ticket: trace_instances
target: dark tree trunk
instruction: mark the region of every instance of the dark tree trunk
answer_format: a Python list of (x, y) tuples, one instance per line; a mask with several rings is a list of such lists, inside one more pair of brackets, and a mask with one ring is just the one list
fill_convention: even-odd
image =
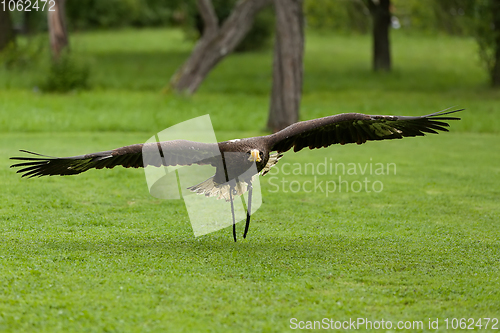
[(33, 23), (32, 21), (33, 15), (31, 11), (24, 11), (23, 15), (21, 16), (23, 17), (22, 21), (21, 32), (26, 35), (30, 34), (31, 33), (33, 29), (32, 24)]
[(389, 31), (391, 24), (390, 0), (380, 0), (376, 2), (373, 0), (365, 0), (371, 14), (373, 23), (373, 69), (376, 71), (391, 71), (391, 57), (390, 46)]
[(262, 8), (271, 3), (271, 0), (241, 0), (238, 2), (230, 15), (220, 28), (218, 25), (218, 20), (212, 5), (211, 0), (197, 0), (198, 8), (204, 21), (205, 27), (203, 35), (197, 43), (189, 58), (172, 77), (170, 83), (173, 89), (179, 92), (184, 92), (188, 94), (194, 93), (211, 70), (227, 55), (232, 52), (243, 39), (252, 26), (256, 15)]
[(280, 130), (298, 121), (302, 89), (303, 73), (304, 30), (302, 0), (275, 0), (276, 24), (276, 34), (273, 67), (273, 82), (270, 103), (269, 117), (267, 124), (267, 128), (275, 132)]
[(495, 51), (493, 63), (493, 66), (490, 73), (492, 86), (495, 87), (500, 87), (500, 0), (492, 0), (491, 4), (492, 8), (491, 7), (493, 18), (493, 24), (495, 35)]
[(3, 7), (4, 6), (0, 7), (0, 50), (4, 49), (8, 44), (15, 41), (15, 36), (10, 15), (10, 13), (7, 7), (8, 7), (8, 2), (6, 2), (6, 11), (3, 11)]
[(54, 60), (58, 60), (64, 48), (68, 47), (68, 37), (65, 18), (65, 0), (55, 0), (54, 11), (48, 11), (48, 22), (50, 41), (51, 48), (52, 52), (52, 56)]

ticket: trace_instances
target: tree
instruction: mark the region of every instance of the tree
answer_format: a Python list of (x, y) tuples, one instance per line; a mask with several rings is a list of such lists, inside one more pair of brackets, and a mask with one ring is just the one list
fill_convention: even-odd
[(367, 6), (372, 17), (372, 22), (373, 26), (372, 30), (373, 38), (373, 69), (376, 71), (391, 71), (391, 57), (390, 46), (389, 31), (391, 23), (390, 0), (363, 0)]
[(48, 11), (48, 22), (50, 41), (51, 48), (52, 52), (52, 56), (54, 60), (58, 60), (64, 48), (68, 47), (68, 43), (69, 45), (67, 30), (65, 16), (65, 0), (54, 0), (54, 11)]
[(495, 51), (494, 62), (490, 75), (492, 84), (495, 87), (500, 87), (500, 0), (492, 0), (491, 7), (491, 11), (493, 18), (492, 23), (494, 24), (492, 25), (494, 32), (494, 47)]
[(227, 19), (220, 26), (211, 0), (197, 0), (197, 6), (205, 26), (203, 34), (196, 44), (188, 60), (181, 66), (171, 79), (170, 84), (177, 92), (184, 92), (188, 94), (193, 94), (211, 70), (227, 55), (232, 52), (245, 36), (250, 29), (257, 13), (263, 8), (271, 3), (271, 0), (239, 0), (235, 7)]
[(491, 84), (494, 87), (500, 87), (500, 0), (478, 0), (476, 4), (474, 21), (476, 30), (476, 39), (478, 43), (480, 55), (481, 59), (486, 66), (490, 76)]
[(0, 7), (0, 51), (7, 47), (11, 42), (15, 42), (15, 36), (13, 28), (9, 10), (6, 4), (5, 12), (2, 7), (1, 9)]
[[(276, 35), (273, 66), (273, 82), (267, 127), (273, 131), (277, 131), (293, 123), (298, 121), (302, 87), (303, 69), (304, 27), (303, 0), (274, 0), (276, 19)], [(211, 0), (197, 0), (197, 5), (205, 26), (202, 35), (189, 58), (171, 79), (171, 85), (176, 91), (190, 94), (194, 93), (212, 68), (235, 48), (249, 30), (258, 11), (269, 4), (272, 0), (240, 0), (224, 23), (220, 27)]]
[[(241, 52), (258, 51), (268, 46), (269, 39), (273, 36), (274, 28), (274, 11), (270, 8), (264, 8), (257, 13), (250, 29), (240, 43), (235, 47), (234, 53)], [(219, 22), (224, 22), (229, 16), (238, 0), (211, 0), (214, 10)], [(195, 29), (199, 36), (203, 36), (204, 27), (204, 23), (199, 11), (197, 8), (195, 1), (192, 6), (188, 6), (188, 21), (191, 20)], [(195, 12), (191, 12), (194, 8)]]
[(298, 121), (302, 88), (303, 74), (304, 28), (303, 18), (304, 20), (302, 0), (275, 0), (276, 26), (276, 35), (274, 51), (273, 68), (273, 82), (270, 103), (269, 115), (267, 124), (267, 128), (275, 132), (281, 130), (289, 125)]

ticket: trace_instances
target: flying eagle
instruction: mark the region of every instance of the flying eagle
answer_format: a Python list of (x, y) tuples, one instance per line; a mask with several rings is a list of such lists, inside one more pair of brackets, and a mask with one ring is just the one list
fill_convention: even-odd
[[(209, 165), (215, 167), (215, 175), (200, 184), (188, 188), (194, 192), (230, 201), (233, 221), (233, 237), (236, 242), (236, 234), (233, 201), (233, 197), (248, 191), (248, 199), (246, 223), (243, 237), (246, 238), (250, 222), (252, 191), (252, 178), (257, 175), (264, 175), (275, 165), (285, 152), (291, 149), (296, 153), (306, 147), (311, 149), (328, 147), (333, 144), (363, 143), (375, 140), (400, 139), (404, 137), (424, 136), (426, 132), (436, 134), (440, 131), (448, 131), (449, 124), (445, 121), (461, 119), (450, 115), (464, 109), (451, 111), (445, 110), (427, 115), (414, 117), (404, 116), (370, 115), (355, 113), (346, 113), (295, 123), (276, 133), (264, 136), (233, 140), (216, 143), (204, 143), (182, 140), (165, 141), (157, 143), (137, 144), (106, 151), (64, 158), (51, 157), (23, 150), (20, 151), (37, 156), (21, 157), (10, 157), (21, 162), (10, 166), (22, 168), (17, 171), (24, 177), (29, 177), (78, 174), (91, 169), (113, 168), (118, 165), (136, 168), (148, 166)], [(257, 166), (252, 173), (246, 172), (253, 166)], [(160, 154), (147, 154), (159, 150)]]

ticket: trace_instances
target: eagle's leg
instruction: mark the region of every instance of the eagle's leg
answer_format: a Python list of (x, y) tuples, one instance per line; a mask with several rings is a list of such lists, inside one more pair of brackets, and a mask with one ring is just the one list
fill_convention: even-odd
[(253, 188), (251, 184), (249, 184), (248, 198), (247, 213), (245, 228), (243, 238), (245, 239), (248, 232), (250, 222), (251, 214), (251, 208), (252, 192)]
[(235, 217), (233, 201), (233, 189), (234, 188), (230, 187), (229, 192), (230, 197), (231, 209), (233, 225), (233, 237), (235, 242), (237, 242), (236, 230)]

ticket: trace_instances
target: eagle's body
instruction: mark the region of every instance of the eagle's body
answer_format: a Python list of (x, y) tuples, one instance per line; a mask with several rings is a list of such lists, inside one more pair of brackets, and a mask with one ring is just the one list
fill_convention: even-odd
[[(22, 161), (10, 167), (22, 167), (17, 173), (23, 173), (23, 177), (32, 177), (50, 175), (73, 175), (92, 169), (112, 168), (118, 165), (137, 168), (146, 166), (207, 165), (215, 167), (215, 175), (204, 182), (189, 188), (196, 193), (223, 198), (232, 202), (234, 195), (239, 195), (248, 190), (250, 199), (252, 178), (257, 174), (264, 175), (281, 158), (282, 154), (292, 148), (296, 152), (306, 147), (311, 149), (327, 147), (333, 144), (362, 143), (376, 140), (399, 139), (406, 137), (423, 136), (427, 133), (439, 133), (436, 131), (447, 131), (448, 123), (444, 121), (461, 119), (448, 115), (463, 110), (445, 111), (417, 117), (395, 116), (375, 116), (356, 113), (342, 114), (295, 123), (280, 131), (271, 135), (213, 143), (204, 143), (182, 140), (167, 141), (158, 143), (136, 144), (102, 152), (63, 158), (50, 157), (26, 151), (38, 157), (12, 157), (11, 159)], [(250, 216), (248, 212), (245, 236), (248, 229)], [(255, 164), (255, 172), (246, 172)], [(161, 156), (157, 154), (160, 149)]]
[[(226, 179), (223, 165), (219, 165), (216, 169), (214, 180), (218, 183), (223, 183), (227, 182), (227, 178), (231, 180), (236, 178), (250, 168), (255, 163), (257, 171), (260, 172), (266, 165), (269, 158), (269, 152), (263, 139), (264, 137), (257, 137), (255, 141), (254, 138), (239, 139), (222, 142), (218, 144), (219, 151), (223, 152), (222, 160), (226, 167), (226, 170), (228, 174)], [(251, 160), (247, 154), (253, 150), (259, 150), (259, 159)]]

